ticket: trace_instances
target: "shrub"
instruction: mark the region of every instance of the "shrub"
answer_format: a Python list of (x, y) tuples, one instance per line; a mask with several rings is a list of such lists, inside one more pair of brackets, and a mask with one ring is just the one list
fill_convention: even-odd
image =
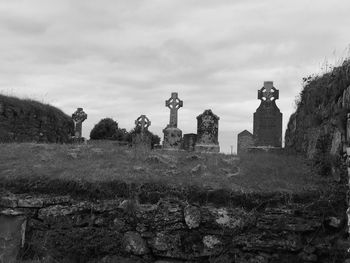
[(121, 137), (121, 133), (118, 133), (118, 123), (112, 119), (110, 118), (105, 118), (101, 120), (100, 121), (100, 122), (96, 124), (92, 130), (91, 129), (90, 138), (93, 140), (104, 139), (108, 139), (112, 140)]

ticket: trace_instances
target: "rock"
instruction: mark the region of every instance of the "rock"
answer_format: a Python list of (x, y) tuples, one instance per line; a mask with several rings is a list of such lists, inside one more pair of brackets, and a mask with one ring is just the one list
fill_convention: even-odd
[(26, 224), (26, 218), (18, 214), (5, 214), (7, 215), (2, 214), (0, 217), (0, 262), (12, 263), (17, 262), (17, 257), (21, 249), (24, 245), (25, 238)]
[(15, 216), (24, 215), (24, 212), (21, 211), (8, 208), (9, 209), (2, 210), (0, 213), (2, 215), (11, 216)]
[(332, 216), (327, 218), (326, 217), (326, 221), (325, 219), (327, 225), (333, 228), (339, 229), (340, 227), (341, 229), (342, 224), (342, 220), (338, 218)]
[(1, 196), (0, 202), (0, 206), (5, 207), (16, 208), (18, 204), (18, 200), (16, 196), (3, 196), (2, 198)]
[(135, 200), (126, 200), (122, 201), (118, 207), (119, 208), (124, 210), (125, 212), (130, 213), (137, 213), (135, 212), (139, 210), (139, 205), (137, 201)]
[(197, 207), (188, 205), (184, 210), (184, 215), (185, 221), (190, 230), (191, 229), (199, 227), (201, 219), (200, 209)]
[(42, 198), (38, 198), (28, 197), (24, 199), (19, 199), (18, 202), (18, 207), (31, 208), (42, 208), (44, 206), (44, 202)]
[(118, 218), (115, 218), (113, 221), (113, 225), (116, 230), (117, 231), (119, 232), (124, 229), (125, 225), (125, 222)]
[(336, 155), (336, 154), (340, 153), (342, 142), (342, 135), (339, 129), (335, 129), (332, 140), (330, 152), (331, 155)]
[(175, 259), (180, 259), (184, 257), (184, 256), (181, 249), (181, 237), (177, 234), (169, 234), (165, 232), (158, 232), (154, 238), (150, 241), (150, 245), (152, 249), (153, 254), (158, 256), (170, 258)]
[(123, 247), (125, 251), (125, 252), (134, 254), (135, 255), (144, 255), (150, 252), (149, 251), (149, 250), (146, 243), (139, 233), (130, 231), (125, 233), (122, 242)]
[(211, 249), (212, 249), (217, 246), (222, 244), (222, 242), (215, 236), (212, 235), (208, 235), (203, 237), (203, 243), (206, 248)]

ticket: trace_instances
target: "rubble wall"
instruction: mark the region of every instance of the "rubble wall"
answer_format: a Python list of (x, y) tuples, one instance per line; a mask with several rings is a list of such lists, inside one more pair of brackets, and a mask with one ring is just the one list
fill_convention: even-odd
[[(173, 196), (154, 198), (135, 197), (130, 198), (120, 197), (109, 199), (89, 199), (76, 197), (42, 194), (38, 195), (18, 194), (8, 192), (1, 195), (0, 206), (0, 220), (6, 220), (11, 227), (6, 230), (0, 228), (0, 257), (9, 263), (15, 257), (25, 260), (39, 259), (47, 262), (129, 262), (277, 262), (343, 262), (346, 248), (338, 243), (339, 236), (343, 235), (346, 221), (343, 217), (344, 201), (345, 197), (330, 193), (323, 195), (315, 192), (305, 196), (298, 196), (274, 194), (266, 195), (239, 195), (227, 197), (225, 205), (217, 198), (207, 201), (186, 200), (180, 197)], [(155, 194), (156, 190), (146, 189), (149, 195)]]

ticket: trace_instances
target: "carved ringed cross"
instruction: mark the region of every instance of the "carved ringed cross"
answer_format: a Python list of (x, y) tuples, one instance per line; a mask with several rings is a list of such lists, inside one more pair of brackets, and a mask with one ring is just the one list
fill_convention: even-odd
[(141, 132), (143, 132), (145, 128), (146, 129), (151, 125), (151, 121), (144, 115), (142, 115), (136, 119), (135, 122), (135, 123), (137, 127), (141, 127)]
[(183, 107), (183, 101), (178, 98), (178, 93), (174, 92), (173, 92), (168, 100), (166, 100), (165, 104), (170, 110), (170, 121), (169, 126), (172, 127), (177, 127), (177, 117), (178, 117), (177, 113), (179, 108), (182, 107)]

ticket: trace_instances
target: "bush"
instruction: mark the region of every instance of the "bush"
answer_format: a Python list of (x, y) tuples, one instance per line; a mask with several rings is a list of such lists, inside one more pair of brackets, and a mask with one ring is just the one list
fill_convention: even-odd
[(95, 140), (102, 139), (106, 139), (115, 140), (123, 136), (121, 131), (119, 131), (118, 124), (117, 122), (110, 118), (105, 118), (101, 120), (100, 121), (100, 122), (95, 125), (90, 134), (90, 139)]

